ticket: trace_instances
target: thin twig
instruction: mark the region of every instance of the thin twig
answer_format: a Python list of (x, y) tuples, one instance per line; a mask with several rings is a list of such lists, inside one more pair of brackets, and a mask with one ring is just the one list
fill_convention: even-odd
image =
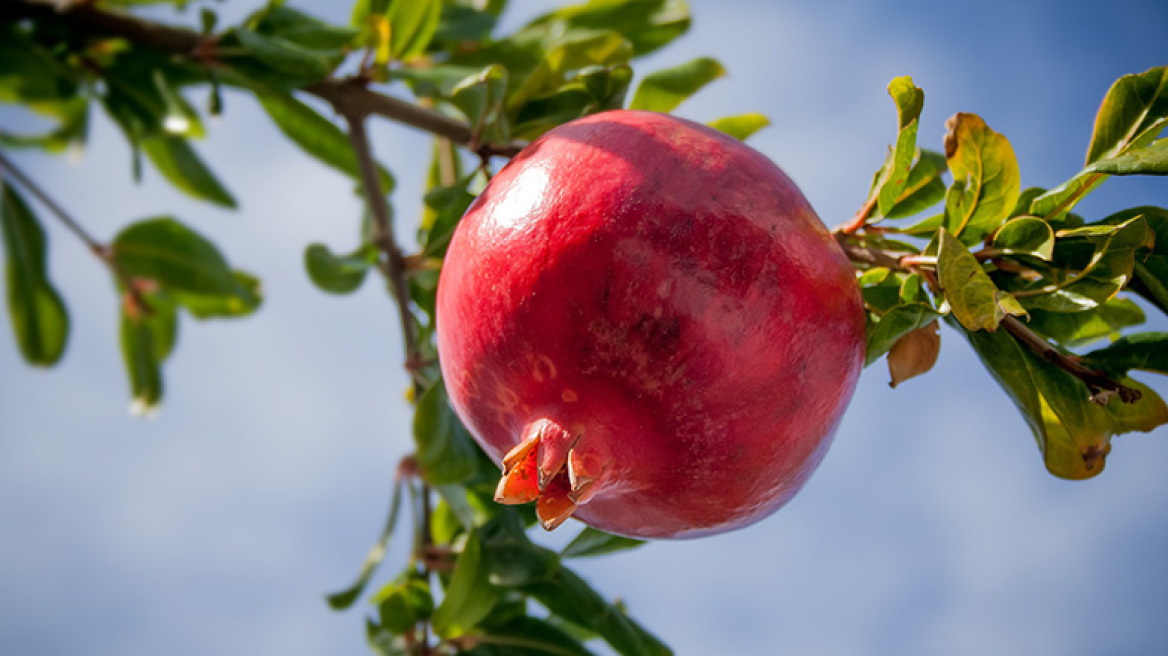
[(100, 242), (90, 234), (61, 206), (27, 175), (0, 151), (0, 172), (14, 179), (17, 183), (35, 197), (64, 225), (80, 239), (87, 247), (101, 258), (106, 259), (106, 246)]
[(1103, 373), (1089, 368), (1081, 364), (1078, 359), (1068, 355), (1052, 345), (1014, 316), (1008, 315), (1002, 319), (1001, 324), (1014, 338), (1025, 345), (1042, 358), (1078, 378), (1086, 384), (1091, 392), (1091, 400), (1102, 405), (1107, 403), (1111, 397), (1118, 395), (1123, 402), (1129, 404), (1138, 401), (1142, 395), (1140, 391), (1113, 380)]
[[(1091, 394), (1091, 401), (1105, 404), (1113, 395), (1118, 395), (1124, 403), (1133, 403), (1141, 398), (1141, 393), (1110, 378), (1105, 374), (1082, 365), (1077, 358), (1060, 350), (1032, 330), (1024, 323), (1015, 317), (1008, 315), (1000, 321), (1002, 326), (1017, 340), (1043, 359), (1076, 377), (1086, 384)], [(835, 237), (850, 261), (901, 271), (914, 271), (924, 275), (931, 288), (936, 288), (936, 282), (930, 270), (917, 267), (924, 264), (935, 266), (935, 262), (922, 261), (888, 251), (873, 248), (857, 243), (849, 234), (837, 232)]]
[(89, 250), (108, 267), (128, 296), (135, 309), (144, 314), (150, 314), (153, 308), (146, 300), (141, 289), (134, 282), (132, 278), (118, 263), (111, 248), (98, 240), (91, 234), (45, 190), (0, 151), (0, 177), (7, 176), (11, 178), (38, 200), (57, 220), (86, 245)]
[[(417, 329), (410, 306), (410, 296), (405, 259), (396, 241), (390, 208), (380, 181), (378, 169), (374, 159), (365, 125), (365, 115), (350, 107), (341, 106), (336, 109), (344, 116), (349, 126), (350, 141), (357, 159), (362, 179), (362, 187), (373, 221), (374, 242), (385, 256), (385, 265), (382, 270), (389, 282), (391, 290), (397, 304), (405, 351), (406, 363), (420, 360)], [(421, 388), (421, 382), (415, 370), (409, 370), (416, 388)]]

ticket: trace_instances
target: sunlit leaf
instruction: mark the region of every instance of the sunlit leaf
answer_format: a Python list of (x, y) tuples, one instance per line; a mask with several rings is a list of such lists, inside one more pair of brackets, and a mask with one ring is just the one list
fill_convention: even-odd
[(1168, 139), (1160, 139), (1143, 148), (1129, 150), (1117, 156), (1104, 158), (1096, 161), (1088, 167), (1092, 171), (1116, 175), (1168, 175)]
[(913, 84), (911, 77), (904, 76), (893, 79), (888, 86), (888, 91), (896, 104), (898, 115), (898, 134), (896, 142), (882, 168), (876, 184), (877, 209), (880, 215), (886, 215), (896, 205), (908, 183), (909, 172), (916, 154), (916, 140), (919, 116), (922, 110), (924, 97), (922, 90)]
[(0, 184), (0, 224), (5, 256), (5, 277), (8, 311), (17, 345), (26, 362), (33, 365), (47, 367), (56, 364), (64, 354), (69, 332), (69, 316), (62, 298), (49, 279), (47, 269), (47, 240), (42, 226), (30, 207), (12, 186)]
[(667, 44), (685, 32), (691, 23), (689, 9), (685, 0), (590, 0), (584, 3), (565, 6), (536, 19), (525, 29), (541, 28), (548, 31), (558, 30), (583, 32), (602, 30), (614, 30), (620, 32), (632, 45), (637, 56), (645, 55)]
[(391, 38), (391, 50), (394, 57), (399, 60), (406, 60), (424, 53), (438, 26), (443, 4), (442, 0), (393, 0), (388, 8), (387, 17), (389, 21)]
[(943, 154), (919, 148), (915, 162), (909, 171), (907, 181), (897, 197), (893, 206), (883, 213), (886, 218), (893, 219), (915, 215), (939, 203), (945, 197), (945, 186), (941, 175), (947, 171), (947, 164)]
[(707, 57), (701, 57), (678, 66), (649, 74), (642, 80), (629, 105), (629, 109), (636, 109), (663, 112), (670, 112), (688, 98), (710, 82), (725, 75), (726, 71), (718, 61)]
[(770, 119), (760, 113), (749, 113), (725, 117), (709, 122), (709, 126), (738, 139), (744, 141), (761, 129), (771, 124)]
[(1112, 436), (1131, 431), (1149, 431), (1168, 421), (1168, 407), (1152, 390), (1129, 379), (1120, 382), (1141, 392), (1141, 399), (1133, 404), (1124, 404), (1117, 394), (1104, 406), (1092, 402), (1087, 387), (1072, 375), (1039, 357), (1002, 330), (992, 333), (984, 331), (963, 331), (986, 367), (1018, 407), (1036, 438), (1048, 471), (1061, 478), (1082, 479), (1098, 475), (1103, 469), (1106, 455), (1110, 452)]
[(998, 289), (977, 260), (963, 245), (946, 230), (942, 228), (939, 232), (938, 268), (939, 282), (952, 309), (953, 315), (963, 326), (972, 331), (984, 330), (993, 332), (1006, 314), (1022, 314), (1013, 298), (1008, 293)]
[(1153, 140), (1168, 122), (1168, 66), (1159, 66), (1139, 74), (1126, 75), (1118, 79), (1109, 90), (1098, 110), (1086, 163), (1091, 164), (1102, 159), (1115, 157), (1133, 146), (1139, 147)]
[(948, 167), (954, 178), (946, 198), (946, 228), (966, 245), (979, 242), (996, 229), (1008, 217), (1020, 194), (1020, 176), (1017, 161), (1012, 147), (1005, 137), (989, 128), (980, 117), (974, 114), (957, 113), (946, 122), (947, 132), (944, 142)]
[(1004, 254), (1013, 254), (1030, 255), (1048, 261), (1052, 260), (1055, 241), (1055, 234), (1049, 223), (1034, 216), (1021, 216), (1008, 220), (994, 235), (992, 244), (993, 249)]

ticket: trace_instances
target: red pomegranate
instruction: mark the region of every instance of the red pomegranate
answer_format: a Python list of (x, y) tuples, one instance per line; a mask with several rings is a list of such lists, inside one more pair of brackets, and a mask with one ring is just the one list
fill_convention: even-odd
[(572, 515), (599, 529), (635, 537), (691, 537), (743, 527), (775, 511), (795, 494), (821, 460), (855, 386), (863, 358), (866, 325), (852, 267), (798, 189), (780, 169), (755, 150), (706, 126), (660, 113), (617, 110), (590, 116), (553, 129), (530, 145), (498, 173), (462, 219), (451, 242), (438, 287), (438, 343), (442, 370), (454, 409), (488, 454), (501, 461), (504, 472), (495, 497), (502, 503), (535, 502), (542, 525), (551, 530)]

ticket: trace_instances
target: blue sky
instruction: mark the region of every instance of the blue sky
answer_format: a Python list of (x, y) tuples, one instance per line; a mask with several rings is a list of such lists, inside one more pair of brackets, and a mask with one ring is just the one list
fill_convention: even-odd
[[(348, 583), (383, 520), (393, 467), (411, 449), (394, 307), (375, 283), (340, 300), (314, 291), (301, 270), (302, 249), (313, 240), (351, 248), (360, 211), (347, 181), (296, 153), (243, 96), (229, 96), (226, 114), (199, 149), (237, 194), (242, 211), (227, 213), (186, 201), (148, 172), (144, 185), (129, 182), (129, 152), (120, 137), (98, 120), (88, 152), (76, 163), (21, 153), (17, 160), (97, 234), (106, 238), (131, 219), (171, 212), (215, 239), (232, 262), (263, 277), (267, 298), (261, 312), (246, 321), (183, 325), (179, 346), (167, 369), (168, 398), (160, 414), (149, 421), (130, 417), (116, 338), (116, 298), (103, 270), (67, 233), (49, 224), (52, 273), (72, 309), (74, 332), (64, 363), (52, 372), (33, 371), (18, 361), (7, 321), (0, 332), (0, 652), (28, 654), (364, 653), (361, 610), (332, 614), (320, 595)], [(579, 563), (580, 570), (674, 647), (678, 654), (1041, 654), (1160, 653), (1168, 642), (1168, 475), (1168, 429), (1120, 437), (1101, 478), (1071, 484), (1048, 476), (1026, 426), (957, 336), (947, 331), (936, 371), (890, 391), (882, 363), (868, 369), (826, 461), (802, 493), (778, 514), (746, 530), (700, 540), (656, 543), (624, 555)], [(1080, 166), (1097, 104), (1114, 78), (1168, 62), (1163, 36), (1168, 6), (1158, 2), (1030, 2), (934, 3), (834, 1), (802, 4), (740, 0), (693, 0), (694, 29), (641, 66), (642, 73), (706, 54), (720, 59), (730, 72), (677, 112), (701, 121), (746, 111), (764, 111), (775, 123), (750, 141), (794, 177), (829, 226), (858, 208), (896, 126), (885, 84), (908, 73), (927, 93), (920, 142), (938, 149), (948, 115), (974, 111), (1013, 142), (1026, 185), (1057, 185)], [(380, 124), (374, 132), (378, 153), (399, 175), (395, 203), (403, 239), (411, 235), (427, 139), (407, 130)], [(1168, 205), (1164, 179), (1112, 180), (1081, 208), (1090, 217), (1137, 204)], [(513, 2), (510, 25), (552, 4)], [(341, 7), (293, 1), (292, 5), (341, 18)], [(253, 5), (235, 0), (226, 9), (238, 16)], [(574, 527), (548, 538), (561, 545)]]

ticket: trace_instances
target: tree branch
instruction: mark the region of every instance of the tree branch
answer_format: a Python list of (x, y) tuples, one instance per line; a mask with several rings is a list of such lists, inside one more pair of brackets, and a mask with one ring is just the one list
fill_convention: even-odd
[[(1117, 393), (1124, 403), (1133, 403), (1141, 398), (1141, 393), (1110, 378), (1105, 374), (1082, 365), (1075, 356), (1068, 354), (1057, 348), (1014, 316), (1007, 315), (1000, 323), (1013, 337), (1043, 359), (1076, 377), (1087, 385), (1093, 402), (1104, 404)], [(936, 262), (913, 255), (904, 255), (859, 244), (845, 231), (837, 231), (834, 236), (850, 261), (906, 272), (919, 271), (923, 274), (929, 274), (926, 279), (933, 280), (931, 271), (918, 269), (921, 265), (935, 268)]]
[(380, 184), (380, 177), (371, 149), (365, 125), (365, 115), (348, 107), (338, 106), (338, 110), (348, 122), (350, 139), (360, 170), (363, 190), (369, 210), (373, 218), (373, 240), (386, 257), (382, 271), (388, 280), (397, 304), (405, 350), (406, 363), (416, 388), (420, 387), (420, 381), (415, 368), (410, 365), (420, 359), (417, 330), (410, 306), (410, 294), (405, 259), (396, 241), (390, 207)]
[[(97, 35), (122, 37), (139, 46), (185, 58), (204, 66), (213, 66), (208, 57), (211, 53), (206, 46), (213, 38), (188, 29), (148, 21), (126, 14), (104, 11), (87, 2), (73, 3), (60, 10), (54, 4), (41, 0), (1, 0), (0, 5), (0, 20), (36, 18), (54, 19), (81, 30)], [(328, 102), (347, 115), (375, 115), (446, 138), (464, 147), (470, 148), (481, 157), (499, 156), (512, 157), (527, 144), (521, 142), (498, 144), (472, 144), (472, 130), (468, 125), (436, 111), (371, 90), (358, 78), (327, 78), (305, 86), (302, 90)]]

